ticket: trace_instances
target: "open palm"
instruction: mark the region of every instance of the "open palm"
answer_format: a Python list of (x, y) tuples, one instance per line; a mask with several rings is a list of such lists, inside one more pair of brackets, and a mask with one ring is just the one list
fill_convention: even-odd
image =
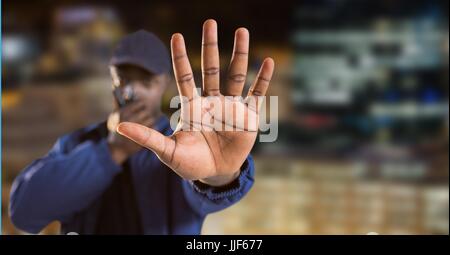
[[(202, 65), (203, 91), (202, 95), (198, 95), (195, 85), (192, 71), (187, 54), (183, 36), (177, 33), (172, 36), (171, 43), (171, 48), (173, 67), (179, 93), (182, 98), (180, 121), (172, 136), (165, 136), (155, 130), (135, 123), (125, 122), (118, 125), (118, 132), (139, 144), (151, 150), (168, 166), (180, 176), (189, 180), (200, 180), (213, 185), (223, 185), (235, 178), (254, 144), (257, 136), (258, 114), (259, 109), (258, 103), (249, 105), (249, 101), (257, 102), (259, 96), (264, 96), (268, 88), (274, 67), (273, 59), (269, 58), (265, 59), (257, 76), (247, 95), (246, 100), (237, 100), (242, 94), (247, 72), (249, 44), (249, 32), (244, 28), (236, 29), (233, 53), (228, 71), (226, 85), (221, 93), (220, 89), (219, 64), (219, 54), (217, 38), (217, 23), (213, 20), (207, 20), (203, 27), (202, 50)], [(199, 109), (199, 115), (194, 115), (194, 109)], [(236, 96), (234, 99), (227, 96)]]

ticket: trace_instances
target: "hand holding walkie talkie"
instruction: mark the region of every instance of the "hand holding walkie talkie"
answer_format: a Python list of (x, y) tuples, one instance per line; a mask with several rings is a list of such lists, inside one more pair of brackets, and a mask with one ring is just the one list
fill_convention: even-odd
[(116, 130), (118, 123), (125, 121), (132, 121), (147, 126), (151, 126), (155, 121), (155, 117), (142, 101), (138, 100), (137, 90), (131, 85), (127, 85), (123, 87), (116, 87), (113, 92), (117, 105), (117, 109), (108, 116), (107, 126), (109, 131), (108, 142), (111, 152), (113, 160), (114, 160), (119, 164), (126, 160), (129, 156), (143, 148), (134, 142), (118, 134)]
[(135, 97), (135, 93), (133, 87), (129, 85), (128, 85), (124, 88), (116, 87), (113, 91), (114, 96), (116, 101), (119, 108), (122, 108), (128, 104), (134, 101), (136, 96)]

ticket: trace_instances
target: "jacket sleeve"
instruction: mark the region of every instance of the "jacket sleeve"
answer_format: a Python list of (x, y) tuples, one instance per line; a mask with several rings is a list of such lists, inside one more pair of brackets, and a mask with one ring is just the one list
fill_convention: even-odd
[(251, 155), (249, 155), (241, 168), (241, 171), (238, 177), (231, 183), (222, 187), (213, 187), (197, 181), (191, 181), (183, 180), (182, 184), (185, 197), (192, 209), (200, 216), (205, 216), (210, 213), (216, 212), (224, 209), (232, 205), (242, 199), (251, 188), (254, 182), (254, 163)]
[(78, 144), (68, 151), (67, 144), (73, 142), (73, 138), (69, 135), (59, 139), (51, 151), (44, 157), (35, 161), (25, 168), (15, 180), (12, 187), (9, 212), (12, 222), (17, 228), (32, 233), (38, 233), (48, 224), (56, 220), (62, 222), (69, 220), (74, 214), (89, 206), (108, 187), (114, 176), (122, 169), (112, 160), (105, 138), (98, 142), (88, 141)]

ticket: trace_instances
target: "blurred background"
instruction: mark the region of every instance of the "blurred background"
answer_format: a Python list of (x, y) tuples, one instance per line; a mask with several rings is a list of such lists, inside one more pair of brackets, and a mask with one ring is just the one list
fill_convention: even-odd
[[(256, 144), (253, 153), (257, 168), (255, 186), (241, 202), (221, 212), (208, 216), (202, 231), (206, 234), (365, 234), (369, 232), (384, 234), (449, 234), (449, 173), (448, 150), (449, 134), (448, 77), (449, 44), (448, 1), (375, 0), (371, 1), (333, 0), (285, 1), (222, 1), (215, 4), (203, 1), (29, 1), (2, 1), (2, 89), (2, 159), (2, 209), (4, 234), (23, 234), (10, 223), (7, 212), (10, 187), (16, 175), (33, 160), (46, 154), (58, 137), (88, 124), (105, 120), (113, 105), (108, 65), (109, 56), (117, 41), (125, 34), (142, 28), (156, 33), (168, 45), (172, 33), (181, 32), (185, 36), (192, 66), (199, 82), (201, 33), (202, 22), (209, 17), (218, 20), (222, 70), (226, 70), (232, 48), (234, 30), (242, 25), (251, 32), (250, 82), (264, 57), (272, 56), (276, 63), (276, 71), (269, 94), (279, 96), (279, 134), (277, 142)], [(169, 109), (168, 102), (177, 92), (173, 83), (165, 97), (163, 109)], [(60, 229), (55, 221), (41, 233), (56, 234)]]

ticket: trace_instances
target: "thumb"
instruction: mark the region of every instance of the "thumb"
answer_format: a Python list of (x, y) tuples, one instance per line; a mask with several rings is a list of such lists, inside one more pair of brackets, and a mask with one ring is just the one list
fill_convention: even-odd
[(167, 152), (167, 148), (174, 148), (175, 142), (170, 138), (165, 136), (159, 132), (155, 130), (139, 124), (130, 122), (123, 122), (118, 125), (117, 130), (118, 133), (132, 140), (140, 145), (149, 149), (156, 153), (160, 157), (164, 157)]

